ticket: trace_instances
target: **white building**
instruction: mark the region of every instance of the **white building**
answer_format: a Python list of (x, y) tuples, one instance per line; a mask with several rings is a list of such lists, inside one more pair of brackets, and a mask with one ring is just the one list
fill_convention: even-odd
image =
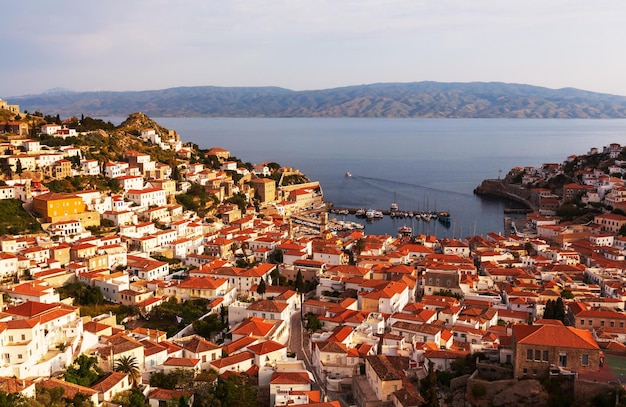
[(141, 207), (160, 206), (166, 205), (167, 201), (166, 194), (165, 190), (157, 188), (150, 188), (148, 189), (139, 190), (137, 189), (132, 189), (127, 192), (127, 198), (134, 202), (136, 204)]

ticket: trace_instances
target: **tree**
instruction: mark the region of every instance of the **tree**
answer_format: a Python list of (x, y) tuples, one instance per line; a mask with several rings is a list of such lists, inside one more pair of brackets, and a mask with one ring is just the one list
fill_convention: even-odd
[(275, 248), (271, 255), (272, 262), (275, 263), (279, 264), (283, 262), (284, 253), (283, 253), (282, 249)]
[(256, 292), (264, 298), (264, 295), (266, 291), (266, 284), (264, 279), (262, 278), (261, 277), (259, 284), (258, 284)]
[(322, 329), (323, 326), (321, 322), (317, 316), (311, 313), (310, 312), (307, 316), (306, 325), (306, 329), (312, 332)]
[(543, 318), (546, 319), (553, 319), (558, 320), (565, 323), (565, 310), (563, 301), (561, 297), (559, 297), (555, 300), (548, 300), (545, 307)]
[(171, 390), (178, 389), (192, 389), (194, 386), (194, 373), (187, 369), (177, 369), (169, 373), (161, 372), (154, 372), (150, 377), (150, 387), (157, 387)]
[(426, 402), (423, 406), (432, 407), (439, 407), (438, 391), (437, 384), (437, 376), (434, 367), (434, 362), (429, 361), (428, 366), (428, 374), (425, 378), (420, 381), (420, 391), (422, 395)]
[(66, 381), (72, 383), (87, 387), (92, 385), (104, 375), (104, 372), (98, 366), (98, 362), (96, 357), (90, 357), (82, 353), (74, 362), (72, 365), (67, 367), (64, 377)]
[(128, 374), (131, 383), (133, 387), (136, 387), (139, 381), (140, 375), (139, 365), (135, 356), (127, 355), (129, 356), (123, 356), (115, 361), (114, 371)]
[(10, 393), (8, 394), (3, 391), (0, 391), (0, 407), (22, 407), (22, 406), (26, 407), (30, 405), (26, 399), (19, 393)]
[(124, 407), (145, 407), (146, 399), (142, 392), (138, 389), (131, 389), (116, 394), (112, 401)]
[(256, 390), (249, 384), (247, 379), (245, 376), (239, 377), (235, 375), (230, 375), (227, 380), (218, 380), (218, 383), (215, 389), (215, 394), (220, 401), (222, 406), (235, 407), (252, 407), (258, 405)]
[(182, 174), (181, 174), (179, 169), (175, 162), (174, 162), (170, 164), (170, 165), (172, 169), (171, 176), (170, 175), (171, 180), (179, 182), (182, 181)]
[(305, 286), (303, 276), (301, 270), (299, 270), (296, 277), (295, 287), (300, 296), (300, 303), (301, 319), (303, 315), (303, 298)]
[(217, 314), (212, 314), (201, 320), (197, 320), (193, 322), (192, 326), (195, 333), (209, 340), (213, 334), (213, 333), (222, 331), (225, 326), (220, 319)]
[(22, 164), (20, 159), (17, 159), (16, 164), (16, 168), (15, 173), (19, 175), (21, 175), (23, 173), (23, 169)]

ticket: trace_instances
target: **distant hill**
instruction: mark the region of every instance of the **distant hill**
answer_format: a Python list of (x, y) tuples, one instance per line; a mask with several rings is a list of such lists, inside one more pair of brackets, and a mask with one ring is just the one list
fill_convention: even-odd
[(307, 91), (296, 91), (275, 87), (183, 87), (160, 90), (129, 92), (57, 92), (8, 98), (11, 103), (19, 104), (22, 110), (37, 111), (64, 116), (85, 114), (91, 116), (125, 116), (130, 112), (140, 111), (152, 117), (354, 117), (423, 118), (626, 118), (626, 97), (585, 91), (572, 88), (554, 89), (518, 84), (472, 82), (468, 83), (417, 82), (413, 83), (386, 83)]

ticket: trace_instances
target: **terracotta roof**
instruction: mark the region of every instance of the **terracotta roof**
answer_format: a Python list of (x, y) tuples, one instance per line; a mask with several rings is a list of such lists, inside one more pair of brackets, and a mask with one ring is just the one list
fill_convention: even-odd
[(370, 355), (365, 358), (381, 381), (402, 380), (404, 375), (393, 366), (391, 362), (386, 355)]
[(288, 306), (287, 304), (282, 302), (270, 300), (260, 300), (262, 301), (257, 301), (248, 306), (247, 310), (261, 311), (278, 313), (282, 313)]
[(197, 366), (200, 362), (200, 359), (196, 358), (173, 357), (169, 357), (163, 364), (165, 366), (174, 366), (189, 367), (193, 367)]
[(286, 346), (272, 340), (264, 342), (249, 346), (248, 345), (248, 350), (252, 352), (257, 355), (262, 355), (276, 351), (286, 348)]
[(204, 352), (220, 349), (220, 346), (217, 345), (197, 335), (193, 335), (192, 337), (178, 339), (172, 341), (177, 345), (190, 352), (197, 354)]
[(127, 377), (127, 373), (115, 372), (111, 372), (107, 376), (91, 386), (89, 388), (96, 390), (101, 393), (104, 393), (119, 383)]
[(32, 301), (27, 301), (17, 306), (9, 307), (5, 312), (13, 315), (30, 318), (34, 317), (47, 312), (56, 308), (60, 305), (58, 304), (49, 304)]
[(215, 361), (210, 362), (211, 366), (220, 369), (224, 367), (232, 365), (243, 362), (249, 360), (254, 359), (253, 353), (246, 351), (243, 352), (239, 353), (219, 359)]
[(154, 388), (149, 394), (147, 398), (150, 399), (160, 400), (167, 401), (174, 399), (179, 399), (183, 396), (187, 396), (189, 397), (193, 396), (193, 392), (189, 391), (179, 390), (173, 390), (158, 388)]
[(98, 391), (90, 388), (67, 382), (66, 381), (54, 378), (50, 378), (39, 383), (43, 386), (48, 389), (53, 389), (61, 386), (64, 390), (63, 396), (66, 398), (72, 399), (79, 393), (83, 394), (89, 397), (94, 395), (98, 393)]
[(551, 325), (531, 325), (517, 324), (513, 326), (513, 335), (517, 343), (536, 345), (552, 346), (566, 348), (591, 349), (599, 349), (599, 346), (593, 338), (591, 333), (592, 332), (567, 326)]
[(310, 384), (311, 382), (308, 372), (274, 372), (270, 381), (270, 384)]
[(234, 334), (249, 336), (265, 336), (270, 333), (273, 328), (275, 324), (266, 322), (261, 318), (252, 317), (245, 320), (240, 323), (231, 333)]
[(259, 339), (251, 336), (245, 336), (241, 338), (232, 342), (227, 345), (224, 345), (223, 350), (229, 355), (234, 354), (234, 353), (243, 349), (253, 344), (258, 343)]

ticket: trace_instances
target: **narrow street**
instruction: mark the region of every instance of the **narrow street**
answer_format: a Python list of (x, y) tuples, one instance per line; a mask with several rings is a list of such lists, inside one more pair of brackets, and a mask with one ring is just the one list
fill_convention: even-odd
[(323, 382), (312, 365), (311, 362), (311, 353), (309, 344), (304, 345), (304, 338), (306, 335), (303, 330), (302, 322), (299, 311), (292, 314), (291, 319), (291, 329), (288, 347), (289, 351), (297, 353), (296, 354), (297, 359), (303, 360), (308, 371), (309, 371), (313, 374), (316, 383), (312, 387), (313, 390), (319, 388), (321, 392), (322, 400), (326, 400), (327, 393)]

